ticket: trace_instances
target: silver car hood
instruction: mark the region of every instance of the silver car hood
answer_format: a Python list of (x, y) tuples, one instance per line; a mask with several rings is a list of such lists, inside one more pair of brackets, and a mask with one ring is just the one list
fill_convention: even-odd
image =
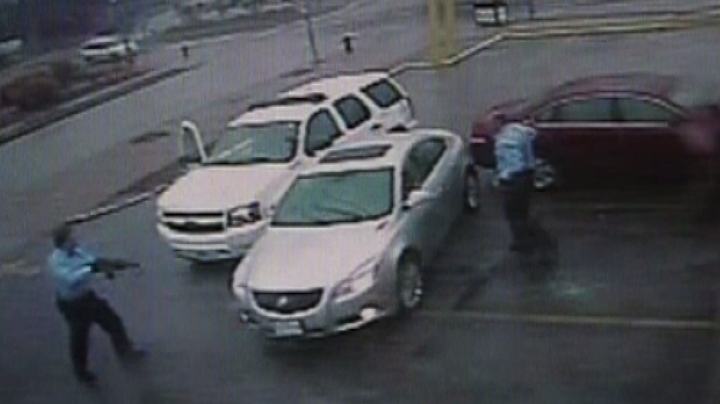
[(333, 286), (346, 278), (361, 266), (379, 257), (387, 238), (386, 220), (362, 223), (344, 224), (335, 226), (311, 228), (283, 228), (271, 227), (255, 246), (247, 258), (247, 285), (252, 289), (271, 291), (283, 291), (302, 290)]

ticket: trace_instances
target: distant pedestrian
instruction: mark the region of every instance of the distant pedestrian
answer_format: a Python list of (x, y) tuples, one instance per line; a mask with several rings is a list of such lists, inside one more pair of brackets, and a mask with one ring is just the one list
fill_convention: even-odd
[(128, 336), (122, 320), (106, 301), (95, 293), (91, 286), (94, 277), (101, 273), (112, 279), (115, 271), (138, 264), (122, 260), (98, 258), (79, 246), (74, 237), (70, 226), (62, 225), (53, 232), (54, 249), (48, 260), (49, 269), (56, 283), (56, 304), (68, 325), (70, 333), (70, 354), (74, 373), (78, 380), (84, 383), (92, 384), (96, 382), (96, 377), (87, 367), (90, 329), (94, 323), (98, 325), (110, 336), (115, 353), (123, 360), (135, 360), (144, 356), (145, 352), (135, 347)]
[(129, 39), (125, 39), (124, 42), (125, 54), (128, 65), (132, 67), (134, 65), (135, 57), (134, 51), (130, 43)]
[(183, 43), (181, 46), (181, 53), (184, 60), (187, 61), (189, 58), (189, 46), (187, 43)]
[(343, 47), (346, 54), (353, 54), (354, 50), (353, 41), (355, 38), (354, 34), (350, 33), (345, 33), (342, 38)]
[(513, 122), (502, 114), (496, 114), (493, 118), (493, 128), (495, 133), (494, 142), (497, 175), (502, 193), (504, 213), (511, 232), (512, 240), (510, 247), (511, 251), (529, 255), (547, 252), (546, 248), (555, 248), (555, 241), (539, 224), (531, 215), (531, 198), (534, 191), (534, 177), (535, 163), (534, 140), (536, 136), (536, 130), (525, 123)]
[(535, 1), (533, 0), (525, 0), (528, 18), (532, 20), (533, 18), (534, 20), (536, 12)]

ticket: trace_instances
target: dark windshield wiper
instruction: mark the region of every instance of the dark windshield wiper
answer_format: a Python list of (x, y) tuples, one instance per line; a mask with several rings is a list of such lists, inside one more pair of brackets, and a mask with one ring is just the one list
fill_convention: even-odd
[(265, 163), (282, 162), (283, 159), (276, 158), (272, 158), (265, 156), (259, 156), (257, 157), (248, 158), (240, 160), (225, 160), (227, 159), (219, 160), (209, 160), (204, 164), (209, 165), (243, 165), (259, 163)]

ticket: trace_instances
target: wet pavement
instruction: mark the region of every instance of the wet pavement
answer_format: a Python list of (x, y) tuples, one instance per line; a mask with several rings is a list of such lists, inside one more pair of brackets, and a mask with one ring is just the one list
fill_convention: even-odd
[[(436, 402), (633, 404), (638, 403), (712, 403), (720, 399), (708, 394), (717, 381), (717, 289), (720, 258), (718, 229), (700, 230), (689, 221), (690, 212), (684, 195), (604, 190), (568, 191), (538, 195), (535, 210), (542, 223), (559, 241), (560, 261), (542, 279), (535, 276), (537, 269), (507, 254), (508, 234), (501, 216), (497, 192), (485, 187), (481, 214), (460, 220), (437, 260), (428, 267), (428, 285), (423, 308), (405, 321), (385, 321), (358, 332), (313, 342), (285, 344), (268, 343), (235, 321), (226, 285), (231, 266), (195, 267), (173, 257), (154, 229), (155, 209), (153, 200), (81, 227), (78, 232), (94, 249), (139, 260), (145, 268), (99, 286), (124, 316), (131, 331), (153, 354), (138, 369), (122, 369), (113, 358), (107, 340), (95, 332), (91, 362), (101, 379), (101, 390), (89, 392), (73, 384), (65, 351), (66, 333), (52, 303), (50, 279), (39, 274), (48, 243), (37, 244), (25, 251), (24, 275), (5, 275), (0, 282), (0, 346), (7, 347), (0, 358), (0, 400), (4, 403), (64, 402), (149, 403), (226, 403), (242, 401), (318, 403), (432, 403)], [(509, 43), (442, 72), (409, 72), (398, 77), (413, 95), (419, 119), (426, 126), (440, 126), (466, 133), (475, 114), (493, 103), (526, 94), (580, 75), (611, 71), (648, 70), (702, 77), (716, 71), (719, 60), (712, 50), (717, 30), (703, 30), (690, 33)]]

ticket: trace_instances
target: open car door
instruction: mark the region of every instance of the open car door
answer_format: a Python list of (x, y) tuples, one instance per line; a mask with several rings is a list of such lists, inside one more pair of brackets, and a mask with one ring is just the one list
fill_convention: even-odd
[(199, 129), (195, 123), (186, 120), (181, 123), (181, 129), (179, 139), (179, 144), (180, 160), (181, 164), (187, 168), (191, 168), (204, 163), (207, 161), (207, 154), (201, 133)]

